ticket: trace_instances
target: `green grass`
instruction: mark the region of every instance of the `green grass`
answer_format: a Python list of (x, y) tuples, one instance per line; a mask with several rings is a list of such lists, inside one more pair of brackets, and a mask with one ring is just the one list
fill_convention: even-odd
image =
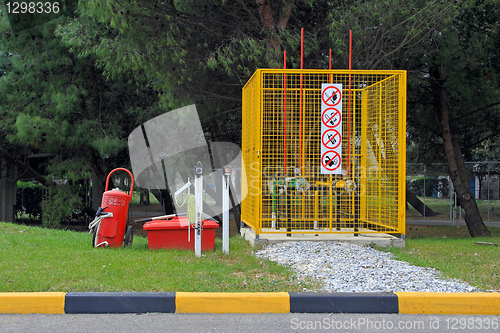
[[(238, 237), (231, 237), (229, 256), (222, 255), (220, 238), (215, 238), (215, 251), (204, 251), (202, 258), (196, 258), (192, 251), (172, 250), (148, 250), (147, 238), (135, 237), (133, 246), (129, 248), (91, 248), (91, 234), (27, 226), (0, 222), (0, 292), (42, 291), (191, 291), (233, 292), (238, 291), (258, 292), (314, 290), (320, 287), (309, 282), (299, 282), (288, 268), (269, 261), (255, 258), (252, 254), (253, 248), (245, 241)], [(433, 267), (450, 277), (466, 281), (485, 290), (500, 290), (500, 247), (474, 244), (479, 241), (500, 244), (500, 228), (489, 228), (494, 237), (480, 238), (469, 238), (465, 227), (411, 226), (407, 231), (406, 249), (383, 249), (394, 253), (397, 258), (420, 266)]]
[[(448, 198), (422, 197), (418, 198), (434, 211), (440, 213), (435, 216), (428, 216), (427, 219), (438, 220), (450, 220), (450, 199)], [(479, 211), (484, 221), (487, 222), (488, 220), (492, 222), (496, 221), (500, 221), (500, 200), (477, 200), (476, 201)], [(424, 217), (412, 207), (408, 206), (409, 208), (406, 212), (407, 218), (412, 219), (421, 219)], [(457, 207), (457, 220), (459, 217), (459, 207)], [(462, 222), (464, 218), (462, 213)]]
[(301, 291), (305, 288), (315, 288), (312, 284), (297, 281), (289, 269), (269, 261), (255, 258), (252, 254), (253, 248), (245, 241), (238, 237), (230, 238), (230, 255), (222, 255), (220, 239), (216, 238), (215, 251), (205, 251), (201, 258), (196, 258), (193, 251), (171, 250), (148, 250), (147, 239), (142, 237), (134, 237), (133, 246), (126, 248), (91, 248), (91, 234), (26, 226), (0, 222), (0, 292), (43, 291), (194, 291), (219, 292), (247, 291), (252, 292)]
[(500, 244), (500, 228), (490, 228), (493, 237), (473, 238), (467, 236), (467, 227), (447, 227), (436, 226), (432, 227), (414, 227), (408, 230), (408, 237), (405, 249), (386, 249), (394, 254), (396, 258), (416, 265), (435, 268), (449, 277), (465, 281), (484, 290), (500, 290), (500, 246), (479, 245), (475, 242), (484, 242)]

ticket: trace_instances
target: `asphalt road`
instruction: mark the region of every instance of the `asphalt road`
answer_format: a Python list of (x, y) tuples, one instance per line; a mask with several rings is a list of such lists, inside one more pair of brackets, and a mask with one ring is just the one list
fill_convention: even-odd
[(270, 332), (274, 333), (287, 332), (440, 332), (499, 332), (500, 316), (409, 315), (393, 314), (388, 315), (378, 314), (299, 314), (293, 313), (285, 314), (154, 314), (123, 314), (75, 315), (65, 314), (57, 315), (35, 314), (0, 314), (0, 332), (34, 332), (38, 333), (69, 332), (180, 332), (215, 332), (219, 333), (232, 332), (244, 333), (251, 332)]

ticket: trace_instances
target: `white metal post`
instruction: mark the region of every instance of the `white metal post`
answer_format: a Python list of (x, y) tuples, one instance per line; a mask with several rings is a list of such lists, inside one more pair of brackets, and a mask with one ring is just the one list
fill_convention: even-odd
[(201, 245), (202, 239), (201, 241), (202, 224), (203, 200), (202, 196), (203, 190), (202, 183), (203, 185), (203, 177), (201, 173), (195, 175), (195, 195), (196, 209), (195, 216), (196, 214), (195, 234), (195, 253), (196, 257), (201, 257)]
[[(487, 184), (487, 192), (488, 208), (488, 222), (490, 222), (490, 174), (489, 165), (488, 167)], [(480, 199), (480, 194), (479, 192), (478, 199)]]
[(224, 254), (229, 254), (229, 182), (230, 168), (224, 168), (224, 172), (222, 174), (222, 213), (223, 211), (222, 220), (223, 229), (222, 232), (222, 242), (223, 240), (222, 249)]

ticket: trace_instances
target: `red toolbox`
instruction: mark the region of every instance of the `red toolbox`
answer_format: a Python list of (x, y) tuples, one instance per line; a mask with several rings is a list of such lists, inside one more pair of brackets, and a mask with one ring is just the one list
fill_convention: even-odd
[[(194, 232), (195, 232), (194, 225), (189, 226), (188, 218), (184, 216), (177, 216), (169, 220), (157, 220), (145, 223), (143, 229), (147, 231), (149, 249), (165, 249), (172, 248), (194, 250), (195, 237)], [(215, 229), (219, 227), (218, 223), (210, 220), (203, 220), (202, 239), (202, 251), (214, 250)], [(188, 227), (190, 230), (189, 241), (188, 243)]]

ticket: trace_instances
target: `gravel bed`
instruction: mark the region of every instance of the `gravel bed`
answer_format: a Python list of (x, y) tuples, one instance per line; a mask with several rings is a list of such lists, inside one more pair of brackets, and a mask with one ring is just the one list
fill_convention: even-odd
[(355, 244), (330, 241), (313, 242), (309, 241), (277, 243), (269, 245), (255, 253), (256, 257), (268, 259), (282, 265), (290, 265), (300, 279), (307, 278), (317, 279), (323, 284), (322, 291), (331, 292), (392, 292), (396, 291), (427, 292), (478, 292), (477, 288), (458, 280), (451, 280), (443, 278), (437, 270), (412, 265), (406, 262), (393, 259), (392, 253), (379, 251), (369, 247)]

